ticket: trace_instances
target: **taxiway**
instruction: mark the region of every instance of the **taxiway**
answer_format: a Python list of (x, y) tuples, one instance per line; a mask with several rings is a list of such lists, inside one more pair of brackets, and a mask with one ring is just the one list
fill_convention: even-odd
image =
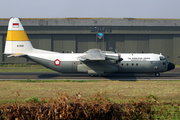
[(154, 74), (150, 75), (151, 74), (126, 74), (122, 73), (118, 74), (105, 75), (103, 76), (91, 77), (86, 74), (79, 74), (73, 73), (67, 74), (55, 72), (51, 72), (47, 73), (43, 72), (34, 73), (36, 72), (28, 73), (30, 72), (22, 73), (14, 73), (16, 72), (10, 73), (0, 73), (0, 80), (23, 80), (27, 79), (38, 80), (62, 80), (66, 79), (71, 80), (180, 80), (180, 68), (177, 68), (169, 72), (161, 73), (161, 76), (159, 77), (155, 77)]

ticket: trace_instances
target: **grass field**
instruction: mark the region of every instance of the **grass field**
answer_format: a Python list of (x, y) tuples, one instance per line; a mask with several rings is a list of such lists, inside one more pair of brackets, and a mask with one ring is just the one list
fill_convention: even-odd
[(24, 67), (20, 67), (6, 68), (1, 68), (0, 66), (0, 71), (1, 73), (6, 72), (56, 72), (50, 69), (44, 68), (32, 68)]
[(25, 64), (27, 63), (19, 64), (16, 63), (14, 65), (13, 63), (9, 64), (3, 63), (5, 64), (0, 64), (0, 72), (56, 72), (50, 69), (45, 68), (44, 66), (33, 63), (31, 63)]
[[(145, 119), (149, 120), (156, 119), (165, 120), (180, 119), (180, 99), (179, 95), (180, 87), (179, 88), (180, 82), (178, 81), (138, 81), (134, 82), (130, 81), (91, 81), (85, 80), (71, 81), (73, 80), (53, 81), (42, 80), (40, 81), (27, 80), (23, 81), (1, 81), (0, 84), (0, 113), (1, 119), (40, 119), (72, 119), (76, 117), (76, 119), (125, 119), (123, 120), (131, 119), (135, 120), (136, 119), (142, 120)], [(53, 99), (47, 99), (49, 98), (55, 98)], [(18, 103), (16, 100), (17, 97)], [(155, 98), (159, 97), (159, 99)], [(44, 100), (41, 98), (45, 98)], [(12, 104), (8, 104), (11, 102)]]
[[(152, 110), (150, 113), (147, 111), (142, 114), (145, 119), (148, 116), (153, 116), (153, 119), (180, 119), (180, 86), (180, 81), (171, 81), (173, 80), (165, 81), (114, 81), (108, 80), (110, 81), (82, 80), (33, 80), (27, 79), (29, 80), (17, 81), (0, 81), (0, 105), (10, 105), (7, 103), (15, 103), (15, 106), (19, 106), (15, 102), (16, 100), (21, 101), (40, 101), (44, 98), (56, 98), (60, 95), (57, 93), (67, 93), (68, 95), (76, 97), (77, 94), (81, 94), (81, 98), (88, 98), (93, 95), (97, 95), (99, 93), (106, 93), (105, 95), (108, 99), (106, 100), (114, 101), (111, 103), (126, 104), (135, 104), (134, 106), (138, 108), (138, 110), (131, 109), (135, 113), (132, 116), (139, 114), (143, 111), (149, 108)], [(0, 64), (0, 72), (55, 72), (40, 65), (33, 64)], [(152, 107), (149, 103), (144, 106), (137, 106), (138, 101), (149, 101), (147, 97), (153, 97), (158, 98), (157, 105)], [(129, 111), (129, 107), (124, 109)], [(180, 67), (180, 65), (176, 65), (176, 67)], [(139, 110), (143, 110), (141, 112), (137, 111)], [(126, 114), (128, 111), (123, 112)], [(132, 117), (128, 118), (132, 120)], [(92, 105), (92, 103), (89, 104)], [(34, 108), (34, 103), (33, 106)], [(19, 112), (15, 113), (16, 114)]]
[(17, 90), (20, 95), (17, 99), (24, 100), (25, 100), (32, 97), (36, 97), (40, 99), (42, 98), (49, 97), (56, 97), (59, 95), (56, 93), (63, 93), (65, 92), (70, 95), (76, 95), (79, 91), (83, 98), (85, 98), (98, 92), (102, 93), (105, 92), (108, 97), (116, 101), (123, 100), (129, 100), (134, 98), (138, 98), (147, 96), (152, 95), (159, 98), (159, 100), (164, 101), (180, 101), (180, 81), (89, 81), (87, 80), (83, 81), (83, 80), (79, 81), (67, 80), (61, 81), (57, 80), (51, 81), (43, 80), (45, 81), (39, 81), (27, 80), (25, 81), (0, 81), (0, 103), (5, 103), (9, 101), (13, 101), (15, 100), (17, 95)]

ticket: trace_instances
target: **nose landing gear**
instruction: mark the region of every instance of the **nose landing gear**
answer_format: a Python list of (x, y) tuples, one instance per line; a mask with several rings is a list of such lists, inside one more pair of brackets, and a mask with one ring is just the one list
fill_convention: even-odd
[(158, 77), (160, 76), (160, 73), (155, 73), (155, 76)]

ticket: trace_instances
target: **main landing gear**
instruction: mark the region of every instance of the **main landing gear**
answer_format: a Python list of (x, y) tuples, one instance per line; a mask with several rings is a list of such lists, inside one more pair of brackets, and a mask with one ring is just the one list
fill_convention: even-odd
[(91, 77), (102, 77), (104, 75), (88, 75)]
[(155, 73), (155, 76), (158, 77), (160, 76), (160, 73)]

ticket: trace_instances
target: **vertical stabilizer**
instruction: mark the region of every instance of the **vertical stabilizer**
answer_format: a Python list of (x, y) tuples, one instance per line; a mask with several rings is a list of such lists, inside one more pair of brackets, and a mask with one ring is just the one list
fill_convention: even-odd
[(6, 43), (5, 47), (4, 54), (24, 54), (30, 52), (33, 48), (31, 42), (30, 42), (28, 37), (19, 19), (17, 18), (11, 18), (8, 25), (8, 30), (7, 34)]

